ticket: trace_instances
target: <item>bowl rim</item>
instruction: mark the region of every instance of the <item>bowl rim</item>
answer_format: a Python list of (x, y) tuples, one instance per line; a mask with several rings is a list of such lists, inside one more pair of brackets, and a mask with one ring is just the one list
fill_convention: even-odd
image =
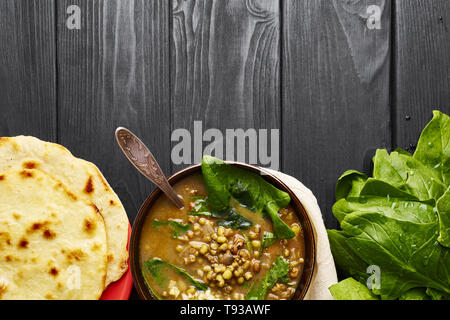
[[(258, 173), (267, 181), (278, 188), (288, 193), (291, 198), (291, 204), (296, 209), (295, 212), (300, 221), (303, 231), (307, 228), (310, 239), (304, 238), (304, 244), (305, 256), (308, 252), (309, 257), (305, 258), (305, 262), (301, 277), (295, 293), (291, 300), (303, 300), (312, 282), (316, 266), (316, 250), (316, 236), (312, 222), (305, 208), (292, 189), (285, 184), (282, 180), (264, 168), (235, 161), (225, 161), (225, 163)], [(141, 231), (149, 210), (153, 204), (163, 193), (157, 186), (147, 197), (141, 206), (138, 212), (133, 224), (129, 248), (130, 262), (130, 267), (134, 284), (140, 298), (144, 300), (158, 300), (148, 287), (143, 277), (139, 260), (139, 246)], [(200, 171), (201, 174), (201, 164), (196, 164), (185, 168), (175, 173), (168, 178), (170, 185), (173, 185), (185, 178)], [(307, 248), (307, 242), (309, 243)]]

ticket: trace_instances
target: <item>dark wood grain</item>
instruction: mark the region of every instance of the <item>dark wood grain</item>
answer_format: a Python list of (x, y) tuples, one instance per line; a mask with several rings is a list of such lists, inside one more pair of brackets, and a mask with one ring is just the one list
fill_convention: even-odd
[[(283, 151), (283, 163), (284, 171), (298, 178), (313, 191), (318, 199), (326, 225), (331, 228), (337, 225), (330, 208), (334, 202), (334, 187), (340, 174), (349, 169), (369, 171), (371, 158), (376, 148), (390, 147), (391, 134), (390, 128), (389, 88), (390, 52), (390, 1), (347, 1), (285, 0), (283, 8), (284, 17), (283, 40)], [(383, 10), (381, 30), (369, 30), (366, 25), (366, 9), (369, 4), (378, 4)]]
[(54, 0), (2, 0), (0, 6), (0, 136), (32, 135), (42, 139), (54, 141), (56, 137), (56, 82), (55, 63)]
[[(216, 0), (173, 0), (173, 36), (171, 69), (173, 94), (172, 111), (172, 129), (184, 128), (193, 133), (193, 121), (202, 121), (204, 130), (211, 128), (219, 128), (224, 134), (226, 129), (240, 128), (245, 129), (280, 129), (279, 72), (280, 33), (279, 2), (271, 0), (232, 0), (228, 1)], [(202, 143), (196, 144), (196, 148), (202, 148)], [(201, 160), (192, 156), (195, 163)], [(182, 167), (174, 165), (174, 170)]]
[(444, 0), (414, 0), (412, 1), (396, 1), (395, 63), (396, 79), (394, 88), (396, 105), (394, 112), (395, 118), (395, 130), (394, 145), (413, 152), (423, 127), (432, 119), (432, 110), (440, 110), (448, 114), (450, 113), (450, 1)]
[[(133, 221), (139, 207), (154, 186), (134, 169), (121, 152), (114, 139), (115, 128), (119, 126), (127, 127), (138, 135), (149, 147), (167, 174), (170, 169), (170, 153), (169, 40), (169, 5), (168, 1), (124, 0), (118, 1), (66, 0), (58, 2), (58, 99), (59, 116), (58, 121), (60, 142), (71, 150), (76, 155), (97, 164), (124, 203), (131, 222)], [(80, 6), (82, 14), (82, 26), (80, 30), (69, 30), (65, 25), (67, 7), (74, 4)]]

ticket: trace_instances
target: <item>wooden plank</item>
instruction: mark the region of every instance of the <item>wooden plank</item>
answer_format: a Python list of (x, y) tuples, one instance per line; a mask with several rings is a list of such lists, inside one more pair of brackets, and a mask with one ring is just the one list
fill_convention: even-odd
[(56, 90), (55, 55), (54, 10), (54, 0), (31, 1), (23, 0), (5, 0), (0, 2), (0, 82), (1, 86), (0, 95), (0, 136), (31, 135), (47, 140), (56, 140)]
[[(142, 202), (154, 186), (137, 172), (121, 153), (115, 142), (114, 134), (116, 126), (126, 126), (141, 137), (150, 148), (166, 173), (169, 171), (170, 149), (169, 44), (169, 2), (161, 0), (156, 1), (136, 0), (110, 0), (106, 1), (92, 0), (58, 0), (58, 35), (59, 130), (60, 142), (72, 150), (74, 154), (98, 165), (123, 202), (132, 223)], [(71, 5), (78, 5), (81, 10), (81, 29), (66, 29), (67, 8)]]
[[(202, 121), (203, 132), (210, 128), (217, 128), (225, 135), (227, 129), (280, 129), (279, 60), (280, 46), (279, 41), (280, 35), (279, 2), (271, 0), (213, 0), (188, 1), (173, 0), (173, 36), (171, 69), (173, 94), (172, 111), (172, 129), (188, 129), (194, 139), (194, 121)], [(199, 162), (202, 149), (206, 145), (198, 140), (191, 145), (197, 156), (193, 153), (191, 157), (192, 162)], [(185, 165), (174, 165), (172, 170), (176, 170)], [(222, 157), (226, 157), (225, 142)], [(236, 156), (237, 147), (230, 152)], [(249, 163), (248, 148), (245, 159)]]
[(394, 144), (399, 147), (404, 148), (413, 152), (422, 129), (432, 119), (432, 110), (440, 110), (450, 115), (450, 1), (444, 0), (414, 0), (412, 1), (396, 1), (396, 34), (395, 67), (396, 75), (395, 88), (396, 96)]
[[(341, 173), (349, 169), (370, 171), (370, 161), (376, 148), (390, 147), (389, 73), (390, 69), (390, 1), (366, 1), (286, 0), (283, 4), (283, 92), (283, 163), (284, 171), (297, 177), (307, 186), (311, 188), (318, 199), (326, 225), (330, 228), (336, 227), (337, 223), (332, 215), (331, 208), (334, 202), (334, 187)], [(378, 5), (381, 10), (381, 29), (369, 29), (367, 9), (369, 5)]]

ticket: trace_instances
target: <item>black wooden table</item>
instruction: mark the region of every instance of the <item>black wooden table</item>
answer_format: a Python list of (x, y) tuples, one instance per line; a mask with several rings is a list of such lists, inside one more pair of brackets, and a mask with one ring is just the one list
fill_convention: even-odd
[[(369, 172), (374, 149), (402, 147), (412, 151), (422, 128), (431, 118), (433, 108), (450, 113), (450, 0), (444, 0), (279, 0), (29, 0), (0, 0), (0, 136), (31, 135), (64, 145), (76, 155), (97, 164), (121, 198), (132, 222), (141, 203), (154, 187), (128, 164), (114, 142), (114, 128), (125, 125), (142, 137), (152, 150), (168, 175), (181, 167), (171, 164), (171, 133), (178, 128), (193, 130), (194, 121), (202, 121), (205, 128), (281, 129), (281, 170), (296, 177), (313, 190), (319, 201), (327, 228), (338, 226), (331, 212), (336, 180), (347, 168)], [(81, 15), (80, 29), (67, 28), (67, 20), (73, 12), (70, 5), (78, 5)], [(380, 9), (381, 20), (370, 20), (376, 12), (368, 6)]]

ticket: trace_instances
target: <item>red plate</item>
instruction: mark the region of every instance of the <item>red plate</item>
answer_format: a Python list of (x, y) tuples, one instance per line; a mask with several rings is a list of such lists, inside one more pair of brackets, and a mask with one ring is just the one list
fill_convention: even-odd
[[(128, 300), (133, 286), (133, 282), (129, 264), (128, 260), (128, 268), (127, 272), (123, 275), (121, 279), (111, 284), (106, 288), (101, 297), (100, 300)], [(130, 235), (131, 237), (131, 225), (129, 225), (128, 238), (127, 250), (128, 250)]]

